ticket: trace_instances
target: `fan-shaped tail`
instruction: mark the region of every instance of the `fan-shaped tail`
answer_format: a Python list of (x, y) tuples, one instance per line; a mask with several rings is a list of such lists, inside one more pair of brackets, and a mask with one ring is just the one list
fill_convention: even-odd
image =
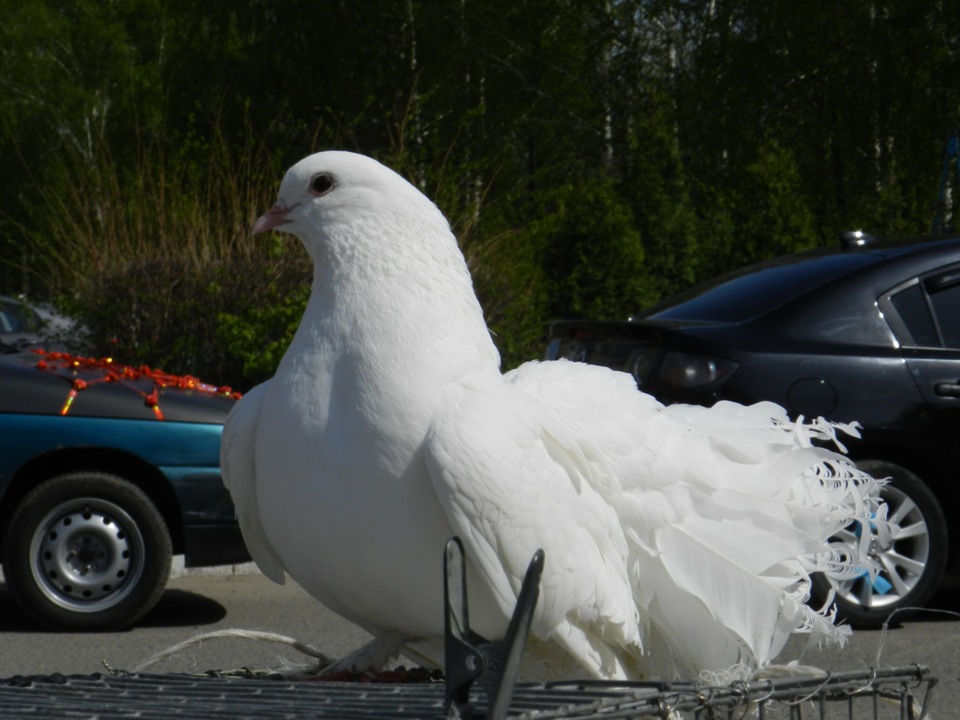
[[(723, 671), (737, 665), (755, 669), (774, 659), (793, 632), (809, 632), (812, 640), (844, 643), (850, 629), (835, 625), (832, 611), (808, 607), (811, 572), (819, 571), (838, 578), (874, 571), (866, 557), (871, 532), (886, 532), (885, 507), (879, 499), (879, 483), (841, 455), (813, 444), (814, 440), (835, 442), (838, 429), (855, 435), (855, 427), (790, 420), (780, 407), (767, 402), (749, 407), (723, 402), (712, 408), (676, 406), (664, 408), (650, 435), (664, 433), (653, 465), (657, 476), (675, 478), (675, 483), (652, 493), (640, 479), (622, 489), (620, 508), (633, 545), (635, 597), (650, 626), (648, 654), (669, 654), (677, 672), (688, 676), (704, 670)], [(865, 528), (860, 549), (831, 545), (830, 537), (855, 521)], [(652, 494), (669, 497), (669, 522), (650, 524), (648, 500)]]
[[(878, 497), (881, 484), (846, 459), (838, 434), (857, 436), (856, 425), (790, 419), (784, 409), (770, 402), (746, 406), (723, 401), (710, 408), (680, 405), (664, 406), (636, 389), (631, 376), (592, 366), (560, 362), (526, 364), (505, 378), (549, 407), (549, 417), (567, 425), (561, 443), (566, 454), (579, 458), (577, 474), (615, 508), (629, 546), (628, 569), (642, 637), (642, 674), (689, 677), (702, 671), (725, 672), (736, 666), (751, 671), (773, 660), (793, 632), (807, 632), (813, 640), (843, 643), (850, 629), (836, 626), (832, 611), (808, 607), (812, 571), (843, 578), (876, 571), (866, 556), (872, 534), (887, 533), (886, 508)], [(850, 523), (862, 524), (859, 548), (838, 546), (830, 539)]]

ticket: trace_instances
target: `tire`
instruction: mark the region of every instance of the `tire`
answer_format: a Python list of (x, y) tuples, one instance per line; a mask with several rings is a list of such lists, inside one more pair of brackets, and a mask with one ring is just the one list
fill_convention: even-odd
[[(915, 474), (906, 468), (884, 461), (859, 461), (857, 466), (877, 478), (890, 478), (881, 495), (888, 504), (888, 518), (899, 526), (886, 546), (871, 545), (870, 555), (881, 567), (877, 580), (872, 584), (867, 576), (844, 581), (833, 581), (820, 574), (813, 577), (813, 596), (821, 604), (825, 602), (831, 589), (835, 589), (838, 615), (854, 627), (867, 628), (881, 627), (896, 610), (893, 623), (907, 619), (916, 609), (924, 607), (937, 589), (944, 575), (948, 552), (948, 529), (942, 508), (928, 486)], [(856, 542), (855, 529), (849, 528), (834, 539)]]
[(135, 485), (114, 475), (92, 472), (78, 472), (51, 478), (31, 490), (17, 506), (3, 539), (3, 565), (7, 585), (24, 612), (48, 629), (74, 631), (100, 631), (125, 629), (137, 622), (155, 605), (167, 584), (172, 556), (171, 539), (162, 517), (150, 499)]

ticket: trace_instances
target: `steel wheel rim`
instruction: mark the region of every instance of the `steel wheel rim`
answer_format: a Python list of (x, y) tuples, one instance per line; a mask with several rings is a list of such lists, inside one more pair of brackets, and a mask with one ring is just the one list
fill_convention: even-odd
[(37, 527), (30, 545), (31, 571), (37, 586), (46, 598), (59, 607), (73, 612), (92, 613), (103, 611), (120, 603), (133, 591), (143, 573), (145, 562), (144, 540), (135, 522), (122, 507), (100, 498), (79, 498), (62, 503), (47, 513)]
[[(871, 542), (869, 557), (877, 563), (880, 569), (877, 581), (873, 583), (867, 575), (835, 582), (837, 596), (852, 604), (868, 609), (880, 609), (892, 606), (902, 601), (918, 584), (929, 559), (930, 551), (930, 531), (925, 519), (915, 501), (908, 495), (895, 487), (889, 485), (883, 488), (882, 496), (888, 506), (888, 518), (897, 526), (889, 542), (882, 546), (875, 541)], [(847, 545), (856, 545), (858, 538), (854, 528), (847, 528), (836, 537)]]

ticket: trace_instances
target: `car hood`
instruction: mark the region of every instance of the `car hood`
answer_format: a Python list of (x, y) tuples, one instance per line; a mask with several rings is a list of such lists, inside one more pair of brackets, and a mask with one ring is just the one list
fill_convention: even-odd
[(38, 350), (0, 356), (0, 412), (169, 421), (222, 424), (239, 395), (226, 388), (211, 386), (189, 376), (175, 376), (150, 368), (125, 366), (108, 359), (94, 359)]

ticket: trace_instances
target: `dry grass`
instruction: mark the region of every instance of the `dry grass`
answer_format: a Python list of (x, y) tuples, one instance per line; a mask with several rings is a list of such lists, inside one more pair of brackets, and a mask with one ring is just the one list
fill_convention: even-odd
[(90, 327), (96, 350), (129, 362), (157, 365), (174, 372), (187, 372), (244, 388), (261, 379), (268, 367), (244, 355), (260, 358), (266, 345), (283, 347), (305, 299), (304, 285), (310, 277), (306, 255), (293, 240), (252, 238), (249, 230), (257, 214), (272, 203), (282, 171), (281, 162), (251, 140), (238, 148), (219, 137), (210, 143), (173, 152), (148, 147), (138, 157), (121, 160), (104, 153), (92, 169), (65, 161), (55, 181), (48, 184), (37, 230), (37, 256), (43, 259), (43, 276), (53, 279), (61, 302)]

